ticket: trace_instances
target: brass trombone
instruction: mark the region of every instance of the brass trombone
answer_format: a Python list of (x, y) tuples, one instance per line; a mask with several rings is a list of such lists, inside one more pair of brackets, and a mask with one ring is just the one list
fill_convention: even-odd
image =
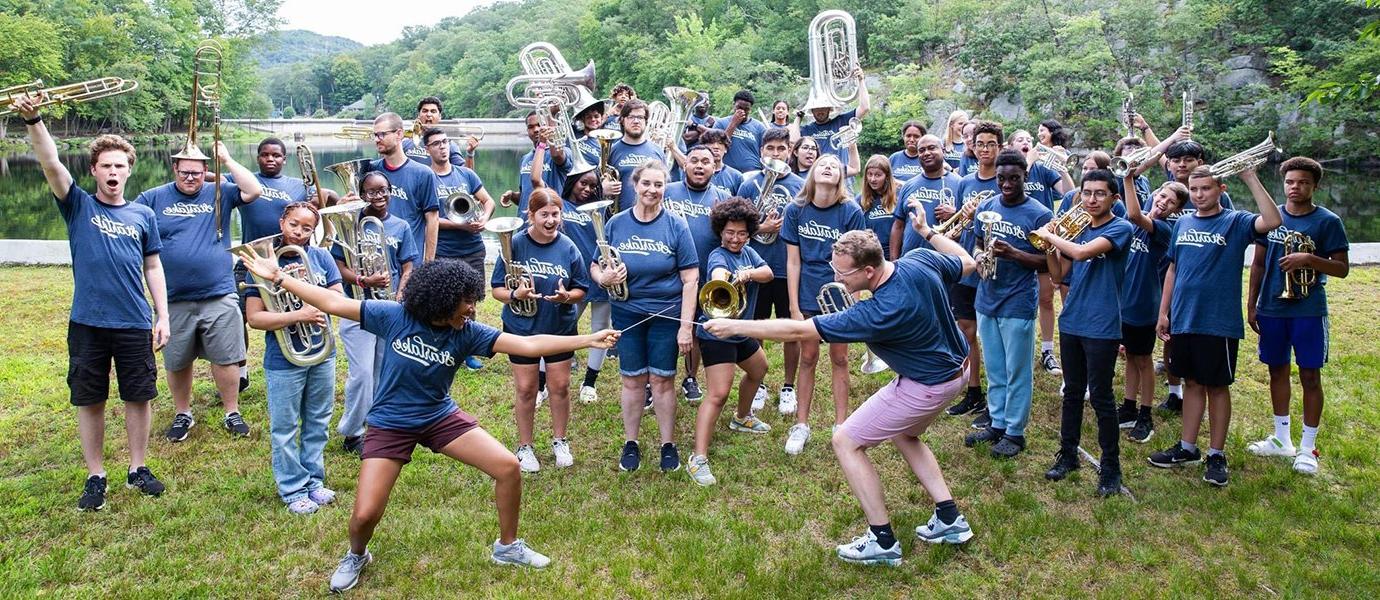
[[(209, 161), (215, 177), (213, 217), (218, 241), (223, 238), (224, 232), (221, 226), (221, 181), (222, 164), (215, 148), (221, 141), (219, 112), (222, 95), (222, 70), (224, 49), (215, 39), (208, 39), (201, 42), (195, 51), (193, 59), (193, 78), (187, 141), (181, 150), (171, 157), (175, 160), (185, 159)], [(208, 158), (197, 145), (199, 105), (211, 110), (211, 122), (213, 133), (212, 156)]]
[(44, 88), (44, 83), (40, 78), (30, 83), (0, 89), (0, 117), (7, 116), (16, 112), (13, 106), (15, 98), (26, 95), (32, 95), (38, 98), (34, 108), (62, 104), (73, 104), (106, 98), (134, 91), (138, 88), (138, 82), (117, 77), (104, 77), (87, 81), (48, 88)]
[(367, 142), (373, 140), (373, 131), (372, 127), (361, 126), (357, 125), (346, 125), (341, 128), (333, 137), (344, 140)]

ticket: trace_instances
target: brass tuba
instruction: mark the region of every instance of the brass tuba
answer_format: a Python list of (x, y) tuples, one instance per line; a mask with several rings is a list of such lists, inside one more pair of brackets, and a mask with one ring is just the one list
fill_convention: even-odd
[(209, 157), (197, 146), (199, 123), (199, 108), (203, 107), (211, 112), (210, 122), (213, 132), (213, 155), (217, 154), (214, 147), (221, 139), (219, 128), (220, 120), (219, 114), (222, 92), (222, 79), (223, 47), (212, 38), (201, 42), (196, 49), (193, 58), (193, 78), (187, 139), (181, 150), (171, 157), (174, 161), (184, 159), (210, 162), (211, 171), (215, 174), (213, 217), (217, 240), (222, 239), (224, 232), (221, 226), (221, 173), (223, 169), (218, 155)]
[(857, 300), (848, 292), (846, 286), (839, 282), (829, 282), (822, 286), (816, 298), (821, 314), (831, 314), (845, 310), (853, 306)]
[(710, 280), (703, 285), (698, 293), (698, 301), (701, 311), (709, 318), (739, 318), (746, 309), (747, 297), (746, 290), (739, 284), (734, 281), (735, 275), (726, 269), (721, 268), (710, 274)]
[[(790, 166), (783, 161), (772, 159), (762, 159), (762, 170), (763, 180), (759, 186), (759, 193), (755, 202), (755, 208), (759, 211), (760, 220), (765, 220), (780, 212), (783, 204), (771, 196), (777, 180), (790, 174)], [(778, 238), (778, 233), (757, 233), (752, 238), (762, 244), (773, 244)]]
[(695, 107), (707, 100), (707, 96), (693, 89), (677, 86), (671, 86), (663, 89), (664, 94), (668, 99), (671, 112), (670, 121), (665, 138), (661, 141), (663, 150), (669, 152), (670, 148), (679, 144), (681, 135), (686, 129), (691, 114)]
[(105, 77), (87, 81), (48, 88), (44, 88), (44, 81), (38, 79), (28, 84), (22, 84), (6, 88), (0, 90), (0, 118), (14, 113), (13, 102), (15, 97), (29, 94), (39, 98), (33, 107), (38, 108), (51, 105), (73, 104), (106, 98), (134, 91), (138, 88), (138, 82), (117, 77)]
[(647, 103), (646, 137), (664, 150), (670, 147), (675, 136), (673, 131), (675, 116), (669, 106), (657, 99)]
[[(534, 283), (526, 268), (515, 260), (511, 243), (514, 232), (523, 227), (523, 221), (515, 217), (503, 217), (488, 221), (485, 228), (499, 236), (501, 254), (506, 272), (505, 279), (505, 287), (511, 292), (521, 287), (527, 287), (536, 293)], [(526, 317), (536, 316), (538, 310), (537, 297), (518, 299), (514, 296), (510, 296), (509, 307), (515, 315)]]
[(983, 227), (983, 248), (975, 256), (979, 276), (984, 279), (990, 279), (996, 277), (996, 257), (994, 253), (995, 237), (991, 234), (995, 223), (1002, 221), (1001, 214), (991, 210), (977, 213), (975, 218)]
[[(273, 332), (284, 357), (291, 363), (301, 368), (323, 363), (334, 352), (334, 337), (329, 325), (324, 326), (313, 323), (296, 322)], [(284, 257), (296, 255), (301, 261), (284, 267), (284, 276), (293, 277), (315, 285), (318, 278), (304, 248), (296, 245), (285, 245), (281, 234), (263, 237), (231, 248), (228, 251), (246, 261), (251, 261), (260, 256), (276, 258), (281, 266)], [(244, 289), (250, 287), (258, 288), (266, 310), (279, 313), (291, 312), (303, 308), (304, 304), (300, 298), (269, 280), (259, 283), (240, 283), (239, 288)]]
[[(1312, 268), (1301, 268), (1291, 271), (1285, 271), (1283, 291), (1277, 298), (1281, 300), (1292, 301), (1307, 298), (1310, 293), (1310, 288), (1318, 282), (1318, 272)], [(1302, 252), (1311, 254), (1316, 251), (1316, 243), (1307, 235), (1298, 231), (1290, 231), (1284, 237), (1283, 243), (1285, 255)]]
[[(598, 263), (601, 269), (607, 271), (615, 269), (622, 263), (619, 251), (608, 243), (605, 237), (604, 230), (605, 221), (603, 211), (615, 203), (610, 200), (602, 200), (577, 206), (578, 211), (590, 214), (596, 235), (596, 244), (599, 252)], [(608, 293), (611, 299), (617, 301), (626, 301), (629, 295), (627, 281), (609, 286), (602, 286)]]
[(809, 97), (804, 107), (808, 109), (818, 107), (836, 107), (845, 105), (858, 95), (859, 85), (852, 75), (859, 67), (859, 57), (856, 46), (856, 26), (850, 14), (841, 10), (826, 10), (818, 14), (811, 22), (808, 30), (810, 87)]
[(552, 74), (526, 74), (518, 75), (510, 79), (505, 88), (505, 93), (510, 104), (514, 107), (536, 109), (543, 105), (542, 99), (548, 97), (557, 97), (563, 106), (570, 107), (579, 105), (582, 97), (580, 93), (582, 88), (586, 90), (595, 86), (595, 64), (591, 61), (581, 71)]
[(1283, 151), (1276, 143), (1273, 131), (1270, 131), (1265, 140), (1255, 146), (1215, 163), (1210, 167), (1211, 175), (1219, 181), (1245, 171), (1255, 169), (1267, 162), (1272, 155)]

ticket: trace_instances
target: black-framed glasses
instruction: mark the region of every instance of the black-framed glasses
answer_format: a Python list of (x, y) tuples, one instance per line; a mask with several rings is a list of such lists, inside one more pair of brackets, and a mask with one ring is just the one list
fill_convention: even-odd
[(177, 171), (178, 176), (183, 179), (193, 179), (204, 176), (205, 171)]
[(386, 131), (378, 132), (373, 132), (372, 135), (375, 140), (381, 140), (385, 138), (393, 133), (403, 131), (400, 129), (394, 129)]
[(391, 191), (388, 189), (376, 189), (374, 190), (363, 191), (362, 194), (365, 198), (376, 198), (387, 197)]
[(451, 142), (447, 139), (442, 139), (438, 140), (434, 140), (425, 144), (429, 147), (440, 147), (447, 146)]

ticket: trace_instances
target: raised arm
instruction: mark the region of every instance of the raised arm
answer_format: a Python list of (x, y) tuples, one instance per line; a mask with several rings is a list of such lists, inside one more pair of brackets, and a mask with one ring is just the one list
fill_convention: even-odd
[(870, 96), (866, 86), (865, 75), (862, 69), (858, 68), (855, 72), (855, 76), (857, 79), (859, 91), (858, 94), (858, 106), (856, 110), (856, 117), (861, 119), (867, 115), (870, 111)]
[[(948, 255), (958, 257), (962, 264), (962, 276), (968, 276), (976, 270), (976, 262), (973, 258), (958, 242), (936, 232), (927, 223), (925, 211), (918, 201), (911, 201), (915, 211), (912, 221), (913, 226), (920, 235), (929, 242), (936, 251)], [(894, 228), (892, 243), (893, 248), (897, 249), (894, 253), (899, 253), (899, 247), (895, 241), (896, 237)]]
[(26, 122), (26, 128), (32, 144), (35, 155), (40, 165), (53, 196), (64, 202), (73, 183), (73, 177), (60, 160), (55, 143), (34, 105), (38, 99), (27, 94), (14, 99), (14, 108)]
[(1154, 221), (1141, 210), (1141, 203), (1135, 185), (1135, 175), (1128, 173), (1123, 182), (1123, 186), (1126, 196), (1125, 204), (1127, 212), (1127, 220), (1138, 227), (1152, 234), (1154, 233)]
[[(251, 247), (237, 253), (249, 271), (262, 281), (270, 281), (297, 296), (306, 303), (326, 313), (359, 322), (362, 302), (344, 296), (339, 285), (323, 288), (292, 277), (286, 276), (278, 266), (276, 258), (259, 256)], [(272, 330), (283, 327), (261, 327), (250, 322), (255, 328)]]
[(1241, 172), (1239, 177), (1249, 188), (1256, 202), (1259, 213), (1254, 222), (1255, 231), (1262, 234), (1273, 230), (1282, 224), (1282, 216), (1272, 198), (1259, 180), (1254, 169)]
[[(262, 194), (262, 187), (258, 179), (247, 169), (239, 163), (235, 161), (224, 144), (219, 141), (215, 143), (214, 151), (221, 162), (233, 177), (236, 185), (239, 189), (242, 203), (248, 204), (259, 198)], [(223, 182), (217, 182), (216, 185), (223, 185)]]

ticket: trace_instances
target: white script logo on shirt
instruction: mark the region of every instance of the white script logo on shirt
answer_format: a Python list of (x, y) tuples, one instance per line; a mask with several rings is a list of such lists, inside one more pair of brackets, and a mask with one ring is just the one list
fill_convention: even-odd
[(1209, 245), (1226, 246), (1227, 242), (1224, 235), (1207, 231), (1201, 231), (1192, 228), (1180, 233), (1175, 244), (1199, 247)]
[(449, 367), (453, 367), (457, 364), (454, 357), (449, 350), (441, 350), (424, 342), (420, 336), (415, 335), (408, 338), (394, 339), (391, 344), (392, 350), (400, 356), (416, 362), (424, 366), (429, 367), (437, 364)]
[(190, 218), (206, 214), (211, 214), (214, 210), (214, 206), (210, 204), (179, 202), (164, 207), (162, 213), (164, 216), (181, 218)]
[(126, 236), (136, 240), (140, 238), (141, 231), (137, 226), (122, 223), (111, 219), (104, 215), (96, 215), (89, 220), (99, 231), (111, 238), (116, 239)]

